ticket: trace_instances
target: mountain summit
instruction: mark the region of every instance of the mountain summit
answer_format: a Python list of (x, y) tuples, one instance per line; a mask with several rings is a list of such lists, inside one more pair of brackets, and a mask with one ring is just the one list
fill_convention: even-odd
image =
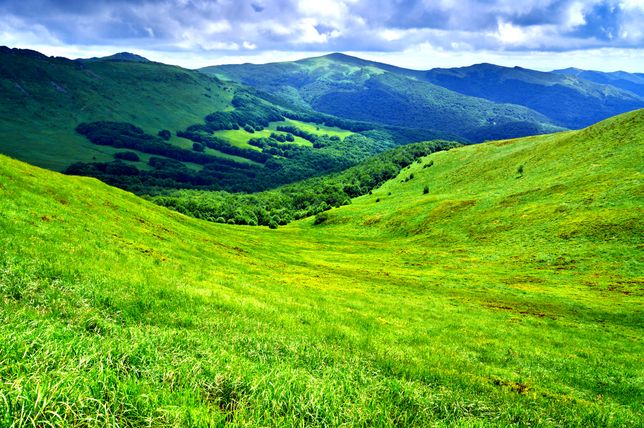
[(128, 52), (120, 52), (118, 53), (104, 57), (94, 57), (86, 59), (78, 59), (78, 61), (85, 62), (105, 61), (122, 62), (152, 62), (144, 57), (139, 55)]

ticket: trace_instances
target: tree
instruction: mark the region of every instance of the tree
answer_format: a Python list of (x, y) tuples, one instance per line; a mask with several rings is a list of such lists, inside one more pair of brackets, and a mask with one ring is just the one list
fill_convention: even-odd
[(161, 130), (158, 132), (158, 136), (164, 140), (167, 141), (171, 138), (171, 132), (168, 130), (167, 130), (163, 129), (165, 130)]
[(114, 158), (117, 159), (131, 161), (135, 162), (140, 161), (140, 159), (138, 155), (134, 152), (128, 152), (118, 152), (114, 154)]
[(429, 193), (429, 189), (427, 185), (426, 185), (423, 190), (423, 194), (427, 194)]
[(327, 213), (325, 212), (321, 212), (320, 214), (316, 215), (314, 222), (314, 225), (318, 225), (323, 223), (327, 221), (328, 219), (329, 218)]
[(203, 144), (196, 142), (194, 143), (193, 144), (192, 149), (197, 152), (203, 152), (205, 147), (204, 146)]

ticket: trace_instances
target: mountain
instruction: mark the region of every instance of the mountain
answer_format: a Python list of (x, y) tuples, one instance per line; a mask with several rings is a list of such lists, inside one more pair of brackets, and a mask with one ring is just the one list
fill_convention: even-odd
[(0, 152), (40, 166), (75, 174), (98, 177), (111, 184), (140, 194), (161, 192), (167, 189), (188, 188), (252, 192), (347, 168), (372, 155), (397, 145), (435, 137), (431, 132), (411, 128), (386, 130), (379, 124), (350, 121), (308, 110), (285, 108), (258, 94), (255, 90), (211, 77), (199, 72), (152, 62), (124, 53), (93, 61), (74, 61), (63, 58), (52, 58), (33, 51), (1, 48), (0, 57)]
[(629, 73), (621, 71), (611, 72), (603, 72), (587, 70), (583, 70), (575, 68), (567, 68), (565, 69), (554, 70), (553, 73), (557, 73), (574, 76), (586, 80), (601, 84), (605, 84), (620, 88), (624, 90), (632, 92), (640, 97), (644, 97), (644, 73)]
[(130, 62), (98, 61), (83, 63), (62, 58), (50, 58), (36, 52), (16, 49), (2, 48), (0, 54), (0, 147), (2, 153), (37, 165), (62, 171), (72, 163), (78, 161), (110, 161), (115, 151), (108, 148), (98, 147), (74, 131), (78, 123), (105, 120), (133, 123), (154, 135), (161, 129), (178, 130), (202, 121), (206, 115), (228, 107), (233, 96), (229, 85), (195, 72), (176, 67), (144, 62)]
[(614, 86), (602, 85), (573, 76), (542, 72), (517, 67), (511, 68), (487, 64), (479, 64), (468, 67), (423, 71), (406, 69), (336, 53), (322, 57), (292, 62), (260, 65), (249, 64), (207, 67), (201, 70), (205, 73), (244, 83), (270, 93), (295, 105), (310, 107), (320, 111), (362, 120), (373, 120), (394, 125), (409, 124), (446, 131), (450, 130), (473, 141), (535, 134), (554, 129), (553, 125), (577, 129), (618, 114), (644, 107), (644, 98)]
[(148, 59), (139, 55), (127, 52), (121, 52), (109, 56), (103, 57), (94, 57), (85, 59), (81, 58), (75, 61), (84, 62), (109, 61), (120, 62), (150, 62)]
[(327, 213), (326, 220), (309, 218), (276, 230), (214, 224), (186, 217), (92, 179), (66, 176), (0, 156), (0, 418), (3, 424), (59, 425), (250, 426), (400, 426), (457, 425), (636, 426), (641, 419), (641, 320), (643, 267), (640, 260), (643, 236), (641, 162), (644, 155), (644, 110), (619, 116), (583, 130), (466, 146), (426, 156), (374, 191)]
[(545, 116), (522, 106), (498, 103), (463, 95), (414, 77), (413, 71), (367, 61), (341, 54), (332, 54), (326, 56), (289, 62), (259, 65), (245, 64), (207, 67), (200, 70), (204, 73), (252, 86), (265, 93), (271, 94), (278, 102), (302, 109), (313, 109), (320, 112), (355, 120), (380, 123), (393, 126), (418, 128), (454, 134), (471, 142), (479, 142), (487, 139), (522, 136), (553, 131), (559, 129)]
[(516, 67), (511, 68), (487, 64), (479, 64), (468, 67), (447, 69), (434, 69), (426, 72), (424, 77), (429, 81), (458, 92), (472, 96), (481, 97), (492, 101), (519, 104), (530, 108), (543, 114), (562, 126), (577, 129), (621, 113), (644, 107), (644, 99), (614, 86), (601, 85), (573, 76), (562, 75), (558, 73), (542, 72)]

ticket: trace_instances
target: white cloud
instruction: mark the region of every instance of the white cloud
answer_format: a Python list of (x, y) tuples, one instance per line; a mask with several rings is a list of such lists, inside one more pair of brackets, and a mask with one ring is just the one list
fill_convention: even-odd
[[(644, 43), (644, 0), (335, 0), (142, 0), (132, 1), (94, 0), (76, 8), (64, 7), (59, 0), (33, 0), (42, 6), (35, 11), (20, 5), (28, 0), (0, 0), (0, 45), (44, 48), (51, 52), (89, 52), (93, 49), (96, 55), (109, 51), (143, 51), (187, 65), (194, 58), (195, 63), (218, 58), (237, 60), (295, 57), (305, 56), (303, 52), (353, 51), (427, 64), (437, 52), (449, 54), (448, 59), (460, 63), (461, 58), (475, 58), (483, 51), (487, 57), (493, 52), (513, 60), (522, 53), (540, 59), (538, 52), (560, 58), (558, 51), (590, 52), (607, 52), (615, 49), (623, 53), (609, 60), (632, 66), (638, 59), (626, 55), (628, 48), (640, 53)], [(413, 59), (420, 46), (430, 57)], [(612, 34), (612, 39), (607, 40), (606, 33)], [(644, 70), (641, 58), (639, 70)]]

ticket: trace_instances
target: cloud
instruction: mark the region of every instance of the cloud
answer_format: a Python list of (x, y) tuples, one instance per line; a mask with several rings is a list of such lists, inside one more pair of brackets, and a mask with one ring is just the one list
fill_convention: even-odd
[(432, 46), (433, 50), (449, 52), (520, 52), (537, 51), (560, 52), (589, 49), (639, 49), (644, 47), (644, 0), (288, 0), (1, 0), (0, 5), (0, 45), (95, 46), (136, 47), (149, 51), (207, 53), (239, 51), (240, 56), (251, 52), (296, 51), (317, 51), (408, 52), (421, 45)]

